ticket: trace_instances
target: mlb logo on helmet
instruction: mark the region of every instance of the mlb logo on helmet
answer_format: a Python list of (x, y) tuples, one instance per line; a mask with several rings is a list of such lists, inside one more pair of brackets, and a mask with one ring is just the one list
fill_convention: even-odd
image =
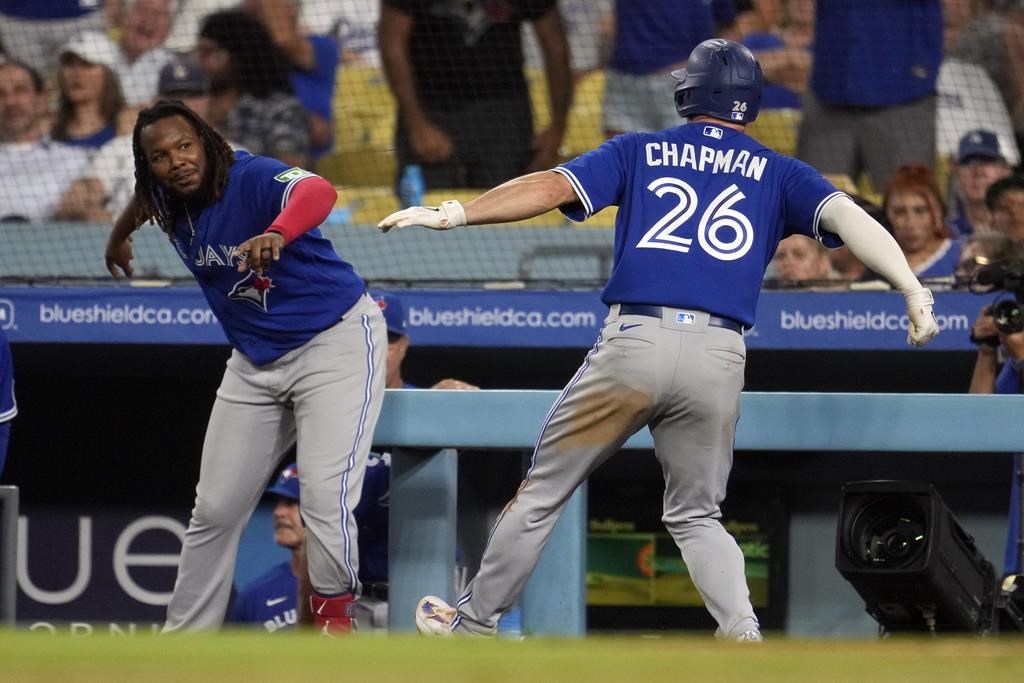
[(288, 465), (281, 471), (274, 484), (266, 490), (268, 494), (275, 495), (293, 500), (299, 500), (300, 496), (300, 487), (296, 464), (293, 463)]
[(735, 111), (731, 112), (731, 116), (732, 120), (739, 121), (743, 121), (744, 119), (744, 113)]

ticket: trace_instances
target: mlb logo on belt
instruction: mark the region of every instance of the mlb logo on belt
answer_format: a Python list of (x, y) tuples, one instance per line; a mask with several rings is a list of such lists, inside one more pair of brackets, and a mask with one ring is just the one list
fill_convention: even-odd
[(696, 320), (695, 315), (691, 313), (685, 312), (677, 312), (676, 317), (676, 323), (681, 324), (691, 325), (695, 324)]

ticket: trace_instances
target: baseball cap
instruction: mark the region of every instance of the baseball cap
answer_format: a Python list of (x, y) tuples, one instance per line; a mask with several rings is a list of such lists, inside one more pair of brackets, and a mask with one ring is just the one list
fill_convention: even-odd
[(382, 311), (385, 319), (388, 333), (403, 336), (407, 336), (404, 308), (400, 300), (393, 295), (382, 293), (372, 296)]
[(286, 466), (280, 473), (274, 484), (267, 489), (267, 493), (298, 501), (300, 497), (300, 487), (296, 463), (293, 463)]
[(74, 55), (86, 62), (105, 66), (109, 68), (114, 68), (117, 58), (117, 48), (104, 32), (92, 30), (86, 30), (74, 35), (60, 51), (61, 60), (67, 55)]
[(209, 88), (209, 81), (199, 65), (194, 60), (174, 60), (164, 65), (159, 73), (158, 84), (158, 94), (163, 95), (190, 94), (205, 94)]
[(993, 132), (982, 129), (977, 129), (968, 132), (960, 139), (957, 157), (957, 163), (963, 163), (972, 158), (1005, 159), (1000, 150), (998, 138)]

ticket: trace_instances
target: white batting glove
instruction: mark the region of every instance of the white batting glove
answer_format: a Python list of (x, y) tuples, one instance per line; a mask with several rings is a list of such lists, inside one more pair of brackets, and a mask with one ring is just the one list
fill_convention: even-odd
[(934, 301), (932, 292), (926, 288), (922, 288), (904, 293), (909, 321), (907, 343), (921, 347), (939, 334), (939, 329), (933, 309)]
[(393, 213), (378, 223), (378, 227), (385, 233), (394, 227), (401, 228), (412, 226), (422, 226), (436, 230), (449, 230), (456, 227), (466, 225), (466, 217), (464, 209), (457, 200), (446, 200), (437, 207), (425, 207), (415, 206)]

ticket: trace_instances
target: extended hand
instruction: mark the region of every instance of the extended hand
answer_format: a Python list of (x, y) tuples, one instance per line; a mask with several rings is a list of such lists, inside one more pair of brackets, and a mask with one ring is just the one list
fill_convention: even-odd
[(130, 235), (123, 240), (109, 241), (105, 251), (105, 261), (108, 272), (116, 279), (120, 279), (125, 276), (130, 277), (133, 273), (131, 262), (133, 258), (132, 236)]
[(927, 287), (908, 292), (904, 295), (907, 306), (907, 313), (909, 320), (908, 336), (907, 342), (916, 346), (922, 346), (939, 334), (938, 325), (933, 311), (934, 299), (931, 291)]
[(460, 226), (466, 225), (466, 219), (465, 212), (461, 204), (455, 200), (446, 200), (438, 207), (412, 207), (393, 213), (378, 223), (378, 227), (386, 233), (393, 227), (402, 228), (417, 225), (437, 230), (447, 230)]
[(248, 240), (237, 246), (232, 255), (240, 259), (237, 268), (238, 272), (244, 272), (252, 267), (258, 274), (262, 275), (264, 270), (270, 266), (272, 262), (280, 260), (280, 250), (284, 247), (285, 239), (280, 233), (272, 232), (261, 234)]

